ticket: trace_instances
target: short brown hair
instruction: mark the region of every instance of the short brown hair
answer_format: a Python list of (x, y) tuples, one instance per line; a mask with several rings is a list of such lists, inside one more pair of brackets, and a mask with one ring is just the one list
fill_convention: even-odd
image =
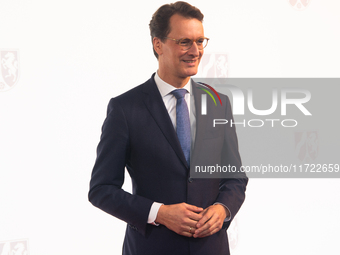
[[(149, 25), (150, 30), (151, 40), (155, 37), (159, 38), (164, 43), (165, 38), (170, 32), (170, 19), (174, 14), (178, 14), (186, 18), (194, 18), (202, 22), (204, 16), (199, 9), (183, 1), (179, 1), (171, 4), (166, 4), (160, 7), (153, 15)], [(153, 47), (153, 52), (158, 60), (158, 55)]]

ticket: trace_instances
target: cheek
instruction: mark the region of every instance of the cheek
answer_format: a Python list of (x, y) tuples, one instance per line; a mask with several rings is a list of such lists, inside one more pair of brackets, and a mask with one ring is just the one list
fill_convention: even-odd
[(187, 53), (185, 52), (178, 52), (177, 55), (177, 59), (179, 59), (181, 61), (187, 57)]

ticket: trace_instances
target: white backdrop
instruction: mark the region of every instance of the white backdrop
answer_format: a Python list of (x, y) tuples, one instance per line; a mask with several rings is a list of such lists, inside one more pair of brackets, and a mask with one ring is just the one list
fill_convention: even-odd
[[(153, 13), (164, 1), (95, 1), (65, 0), (53, 1), (31, 0), (0, 0), (0, 42), (1, 60), (7, 60), (5, 53), (12, 52), (15, 58), (13, 68), (16, 78), (9, 82), (3, 61), (0, 76), (0, 255), (10, 255), (9, 250), (20, 250), (17, 244), (22, 243), (22, 249), (33, 255), (76, 254), (120, 254), (126, 224), (92, 206), (87, 200), (88, 185), (92, 168), (96, 157), (95, 152), (109, 99), (147, 80), (157, 68), (157, 61), (153, 55), (148, 25)], [(205, 16), (204, 22), (205, 34), (210, 40), (205, 52), (209, 54), (220, 53), (227, 59), (228, 77), (340, 77), (340, 32), (340, 2), (336, 0), (244, 0), (202, 1), (189, 2), (201, 9)], [(237, 225), (233, 227), (233, 238), (237, 240), (232, 246), (232, 254), (340, 254), (338, 239), (340, 235), (340, 179), (251, 179), (248, 186), (246, 200), (237, 217)], [(125, 189), (131, 190), (130, 178), (126, 178)]]

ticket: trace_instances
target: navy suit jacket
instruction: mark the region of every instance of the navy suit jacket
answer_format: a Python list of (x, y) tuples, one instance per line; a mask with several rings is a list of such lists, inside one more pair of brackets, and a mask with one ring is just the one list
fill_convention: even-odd
[[(162, 225), (156, 226), (147, 223), (148, 215), (154, 201), (166, 204), (174, 204), (183, 202), (205, 208), (217, 202), (227, 205), (233, 218), (244, 201), (247, 178), (244, 174), (240, 178), (210, 179), (191, 179), (189, 170), (177, 136), (156, 84), (153, 75), (148, 81), (117, 97), (110, 100), (105, 121), (103, 125), (101, 138), (97, 150), (97, 158), (94, 166), (90, 183), (89, 200), (93, 205), (126, 222), (127, 226), (123, 248), (123, 255), (182, 255), (229, 254), (229, 248), (226, 230), (231, 221), (225, 223), (220, 231), (211, 236), (203, 238), (190, 238), (179, 235)], [(192, 156), (193, 162), (196, 155), (205, 155), (210, 159), (221, 164), (241, 166), (235, 129), (223, 124), (212, 130), (212, 118), (232, 118), (230, 103), (226, 96), (220, 95), (222, 100), (222, 106), (210, 106), (208, 101), (208, 115), (200, 115), (200, 101), (203, 91), (197, 88), (199, 84), (192, 82), (195, 101), (197, 126), (195, 144)], [(124, 181), (125, 166), (131, 177), (133, 189), (132, 195), (121, 189)]]

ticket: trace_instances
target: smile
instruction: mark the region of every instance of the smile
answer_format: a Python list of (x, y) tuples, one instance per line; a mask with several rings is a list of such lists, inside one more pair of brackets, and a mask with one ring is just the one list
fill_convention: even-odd
[(184, 62), (189, 63), (195, 63), (197, 61), (195, 60), (183, 60)]

